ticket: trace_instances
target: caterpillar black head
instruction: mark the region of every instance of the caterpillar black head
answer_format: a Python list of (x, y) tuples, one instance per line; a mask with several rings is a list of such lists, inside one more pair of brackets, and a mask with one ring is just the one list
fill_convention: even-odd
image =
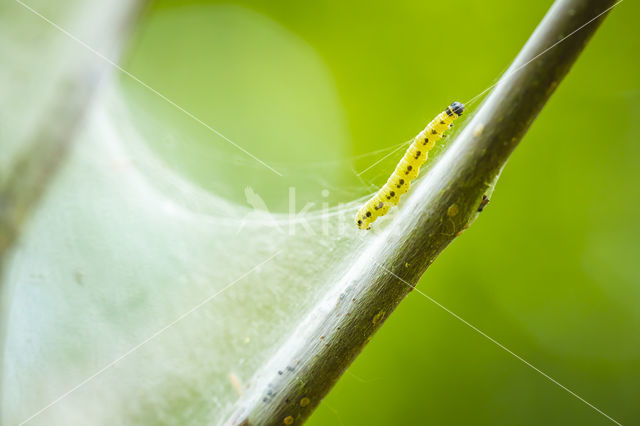
[(454, 102), (447, 108), (446, 112), (450, 117), (454, 112), (457, 116), (461, 116), (464, 111), (464, 106), (462, 103), (458, 102)]

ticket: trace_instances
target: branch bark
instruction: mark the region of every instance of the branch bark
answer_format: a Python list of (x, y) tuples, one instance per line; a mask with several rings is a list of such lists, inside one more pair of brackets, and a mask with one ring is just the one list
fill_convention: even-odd
[(372, 236), (359, 259), (271, 359), (252, 379), (249, 391), (242, 396), (226, 423), (230, 425), (268, 425), (299, 424), (306, 420), (387, 317), (410, 291), (439, 253), (477, 217), (483, 197), (489, 194), (508, 158), (583, 49), (606, 15), (592, 19), (613, 5), (614, 0), (558, 0), (549, 11), (498, 84), (450, 148), (412, 190), (390, 225), (378, 235)]

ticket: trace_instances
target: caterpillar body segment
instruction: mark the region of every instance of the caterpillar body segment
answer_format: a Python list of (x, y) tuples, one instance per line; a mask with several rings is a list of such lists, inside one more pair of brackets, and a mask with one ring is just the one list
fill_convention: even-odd
[(384, 186), (379, 189), (359, 210), (356, 216), (356, 224), (361, 229), (370, 229), (370, 225), (378, 218), (387, 214), (389, 208), (397, 204), (401, 195), (405, 194), (409, 189), (411, 181), (418, 176), (420, 168), (428, 158), (428, 153), (443, 136), (444, 132), (450, 128), (452, 124), (464, 111), (464, 106), (458, 102), (454, 102), (435, 118), (416, 136)]

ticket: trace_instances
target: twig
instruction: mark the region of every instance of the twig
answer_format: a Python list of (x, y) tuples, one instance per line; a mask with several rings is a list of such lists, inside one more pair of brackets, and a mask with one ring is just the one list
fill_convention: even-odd
[[(4, 375), (1, 367), (3, 363), (7, 307), (11, 301), (1, 299), (8, 294), (2, 287), (4, 268), (26, 222), (54, 180), (55, 176), (64, 163), (74, 141), (74, 135), (96, 93), (100, 78), (109, 67), (104, 61), (98, 61), (81, 51), (73, 55), (62, 55), (55, 60), (67, 62), (67, 68), (52, 81), (55, 86), (55, 97), (47, 106), (42, 117), (21, 141), (11, 141), (16, 146), (25, 146), (10, 163), (10, 169), (5, 179), (0, 181), (0, 379)], [(143, 0), (130, 1), (109, 1), (97, 6), (78, 4), (76, 8), (88, 13), (79, 17), (90, 22), (93, 33), (100, 41), (100, 49), (114, 56), (119, 53), (142, 9)], [(21, 1), (15, 1), (16, 12), (41, 16), (37, 11)], [(47, 40), (46, 47), (53, 48), (60, 46), (53, 39)], [(33, 67), (46, 67), (50, 65), (33, 63)], [(0, 387), (0, 401), (4, 391)], [(41, 25), (50, 25), (42, 20)], [(43, 102), (42, 98), (33, 100)], [(100, 8), (96, 14), (96, 7)]]
[[(0, 183), (0, 273), (6, 256), (18, 237), (29, 215), (54, 179), (56, 173), (63, 163), (74, 140), (74, 134), (79, 127), (99, 84), (101, 77), (109, 67), (104, 61), (98, 61), (80, 51), (74, 55), (65, 73), (57, 81), (55, 99), (48, 106), (44, 115), (21, 144), (25, 146), (12, 163), (10, 172), (5, 180)], [(86, 18), (96, 20), (93, 27), (95, 34), (99, 36), (101, 49), (110, 55), (118, 55), (140, 13), (144, 0), (136, 1), (114, 1), (100, 6), (100, 13), (87, 9), (88, 14)], [(43, 18), (41, 25), (56, 25), (24, 2), (16, 0), (15, 8), (21, 8), (23, 13), (33, 14), (35, 19)], [(33, 63), (33, 67), (42, 67), (47, 65)], [(70, 59), (61, 56), (60, 61)]]
[[(300, 424), (308, 417), (383, 322), (412, 288), (401, 281), (415, 284), (441, 251), (473, 221), (487, 201), (482, 197), (488, 195), (508, 158), (606, 15), (600, 17), (542, 55), (544, 51), (612, 5), (614, 0), (557, 0), (494, 90), (450, 148), (429, 171), (428, 175), (415, 186), (388, 227), (372, 240), (358, 260), (317, 307), (297, 329), (265, 367), (254, 376), (251, 387), (239, 400), (226, 424), (233, 425), (267, 425)], [(384, 273), (378, 265), (394, 273)], [(532, 57), (537, 59), (522, 68)]]

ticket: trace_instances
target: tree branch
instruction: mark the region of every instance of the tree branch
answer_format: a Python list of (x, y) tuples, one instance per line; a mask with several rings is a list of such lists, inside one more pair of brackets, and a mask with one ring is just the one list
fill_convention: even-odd
[[(12, 143), (26, 146), (14, 159), (7, 177), (0, 184), (0, 273), (7, 254), (16, 241), (27, 218), (52, 182), (56, 172), (61, 167), (74, 140), (74, 134), (79, 127), (100, 82), (100, 78), (110, 66), (107, 62), (88, 53), (83, 46), (77, 45), (72, 58), (61, 55), (55, 59), (61, 61), (68, 60), (70, 64), (61, 75), (55, 76), (51, 84), (55, 85), (55, 97), (48, 105), (43, 116), (28, 133), (24, 141)], [(131, 1), (114, 1), (99, 5), (76, 5), (86, 13), (79, 18), (93, 22), (92, 35), (100, 44), (97, 48), (107, 55), (118, 55), (139, 15), (144, 0)], [(16, 2), (15, 7), (24, 9), (23, 14), (32, 14), (34, 19), (40, 19), (43, 26), (54, 26), (28, 5)], [(55, 48), (57, 44), (45, 38), (46, 45), (40, 48)], [(27, 40), (23, 48), (32, 48), (32, 40)], [(54, 40), (67, 37), (60, 32)], [(31, 64), (39, 67), (46, 66), (42, 64)], [(70, 38), (65, 43), (75, 43)]]
[[(108, 63), (86, 52), (81, 45), (69, 54), (55, 56), (55, 60), (66, 65), (60, 75), (48, 70), (44, 75), (47, 80), (46, 84), (54, 87), (54, 97), (50, 100), (38, 92), (42, 98), (30, 99), (35, 102), (48, 102), (40, 119), (34, 123), (34, 127), (27, 130), (24, 140), (11, 140), (12, 146), (25, 147), (11, 157), (10, 168), (7, 174), (0, 177), (0, 382), (3, 375), (2, 366), (5, 355), (6, 317), (10, 303), (9, 295), (3, 285), (4, 268), (13, 247), (16, 243), (26, 222), (38, 203), (54, 180), (56, 174), (63, 165), (74, 141), (74, 135), (83, 122), (83, 118), (96, 94), (101, 77), (109, 67)], [(91, 34), (100, 44), (96, 46), (105, 54), (115, 55), (119, 53), (140, 13), (143, 0), (130, 1), (105, 1), (101, 5), (80, 3), (69, 9), (73, 12), (85, 12), (78, 15), (80, 19), (91, 24)], [(43, 57), (46, 49), (64, 49), (55, 43), (66, 36), (60, 33), (51, 36), (54, 30), (45, 37), (36, 37), (24, 31), (25, 40), (18, 35), (8, 34), (11, 41), (20, 48), (31, 49), (37, 48), (38, 57)], [(34, 20), (40, 19), (42, 27), (51, 25), (47, 17), (38, 16), (39, 12), (27, 5), (17, 2), (13, 5), (19, 13), (32, 14)], [(51, 65), (34, 63), (28, 65), (36, 67), (47, 67)], [(0, 387), (0, 402), (4, 390)], [(2, 16), (8, 20), (13, 16)], [(70, 39), (65, 43), (74, 43)]]
[[(552, 7), (494, 90), (450, 148), (415, 186), (388, 227), (369, 241), (358, 260), (271, 359), (252, 379), (250, 389), (241, 397), (227, 423), (231, 425), (267, 425), (300, 424), (309, 416), (387, 317), (412, 288), (405, 281), (414, 285), (441, 251), (477, 217), (482, 200), (491, 190), (508, 158), (606, 15), (577, 30), (613, 4), (614, 0), (558, 0)], [(558, 42), (576, 30), (572, 36), (559, 43)]]

